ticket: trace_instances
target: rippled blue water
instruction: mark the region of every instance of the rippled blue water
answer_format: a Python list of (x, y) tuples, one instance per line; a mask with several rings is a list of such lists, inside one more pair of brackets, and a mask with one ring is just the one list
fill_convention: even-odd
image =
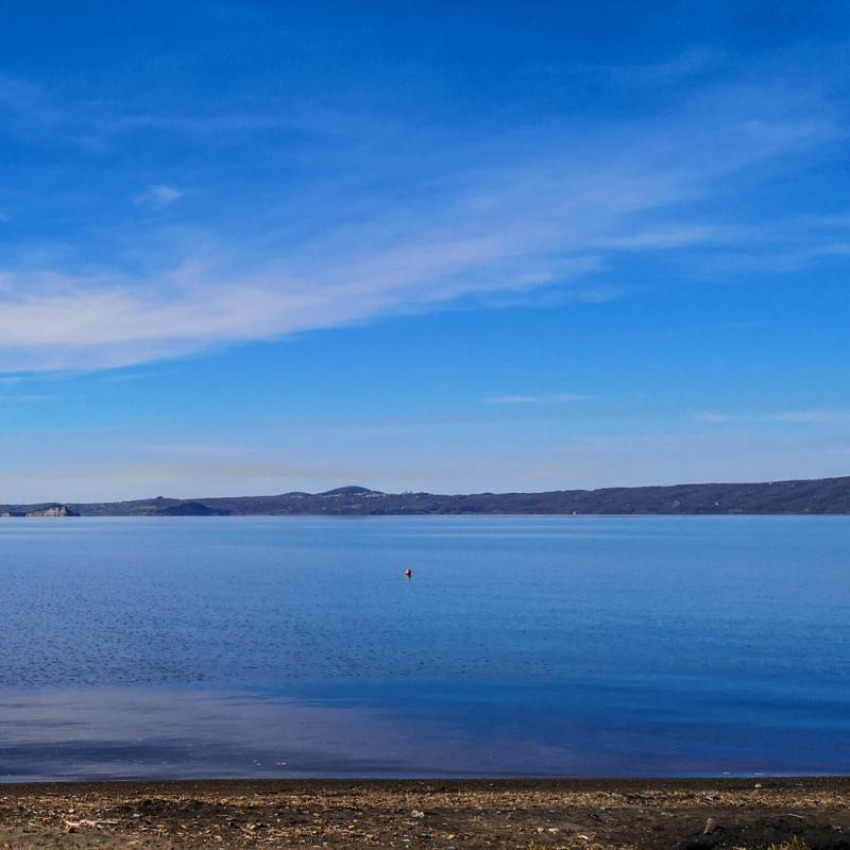
[(360, 519), (266, 518), (0, 520), (0, 778), (222, 775), (670, 775), (850, 772), (850, 518), (648, 518), (437, 517)]

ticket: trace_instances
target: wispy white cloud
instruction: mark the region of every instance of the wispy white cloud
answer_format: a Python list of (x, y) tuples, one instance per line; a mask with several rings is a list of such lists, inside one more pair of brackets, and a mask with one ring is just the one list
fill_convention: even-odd
[(507, 405), (525, 405), (569, 403), (583, 401), (589, 399), (589, 396), (570, 393), (556, 393), (558, 394), (536, 395), (503, 395), (490, 397), (485, 400), (490, 404)]
[(586, 78), (595, 78), (605, 83), (618, 86), (640, 87), (648, 85), (670, 84), (717, 67), (724, 57), (715, 50), (697, 47), (681, 52), (662, 61), (639, 64), (588, 63), (573, 64), (567, 67), (561, 64), (549, 63), (533, 65), (532, 71), (537, 74), (561, 76), (580, 76)]
[(0, 405), (3, 405), (4, 407), (35, 403), (48, 402), (52, 400), (52, 396), (33, 394), (18, 394), (8, 395), (0, 394)]
[[(374, 428), (353, 423), (334, 431), (333, 439), (319, 440), (295, 423), (258, 444), (247, 431), (234, 443), (231, 432), (213, 426), (212, 441), (201, 444), (188, 432), (180, 435), (186, 445), (145, 445), (146, 432), (134, 431), (84, 433), (49, 429), (21, 434), (13, 445), (6, 439), (0, 447), (3, 463), (1, 502), (127, 498), (158, 494), (190, 497), (325, 489), (347, 483), (360, 483), (390, 492), (408, 489), (436, 492), (523, 491), (715, 481), (753, 481), (850, 475), (850, 436), (825, 435), (800, 429), (781, 433), (746, 433), (725, 431), (628, 433), (615, 436), (590, 434), (544, 439), (517, 446), (515, 426), (494, 422), (473, 425), (471, 442), (457, 426), (411, 426), (414, 430), (383, 431), (376, 441)], [(74, 441), (75, 452), (67, 452), (68, 439)]]
[[(432, 309), (469, 297), (495, 299), (555, 287), (591, 297), (601, 287), (592, 275), (604, 270), (617, 252), (671, 250), (738, 239), (717, 226), (681, 223), (683, 205), (724, 193), (738, 174), (834, 140), (838, 131), (828, 106), (816, 98), (802, 102), (773, 87), (764, 91), (716, 90), (677, 114), (638, 124), (625, 122), (602, 131), (593, 127), (527, 128), (490, 144), (480, 157), (442, 172), (445, 161), (422, 162), (434, 174), (422, 197), (391, 202), (382, 195), (367, 198), (342, 221), (320, 218), (312, 238), (295, 245), (284, 237), (303, 210), (290, 201), (290, 219), (263, 230), (263, 251), (256, 251), (252, 238), (219, 230), (208, 233), (201, 248), (192, 239), (161, 262), (157, 273), (133, 271), (121, 262), (101, 264), (97, 273), (70, 273), (54, 267), (0, 269), (0, 371), (107, 368), (200, 352), (212, 346), (340, 326), (397, 313)], [(181, 199), (181, 189), (156, 183), (135, 198), (138, 204), (161, 210)], [(323, 209), (352, 203), (344, 181), (323, 200)]]
[(833, 425), (850, 423), (850, 411), (836, 410), (799, 410), (795, 411), (759, 413), (738, 413), (704, 412), (699, 413), (698, 417), (700, 421), (710, 424), (764, 423), (783, 423), (805, 425)]
[(568, 443), (540, 471), (542, 481), (560, 472), (561, 479), (580, 482), (580, 486), (640, 486), (648, 483), (663, 484), (714, 482), (741, 482), (840, 476), (850, 474), (850, 439), (838, 437), (826, 439), (798, 432), (788, 434), (730, 433), (724, 431), (698, 434), (685, 432), (656, 433), (619, 437), (587, 436)]
[(840, 411), (811, 410), (807, 411), (791, 411), (778, 414), (776, 418), (780, 421), (797, 424), (808, 424), (821, 425), (844, 424), (850, 423), (850, 411)]
[(150, 186), (143, 192), (139, 194), (134, 198), (134, 202), (140, 206), (144, 206), (155, 209), (163, 209), (170, 206), (182, 198), (184, 194), (181, 190), (166, 184), (155, 184)]
[(15, 133), (23, 133), (28, 134), (53, 128), (62, 121), (63, 111), (43, 88), (26, 80), (0, 74), (0, 113), (4, 113), (8, 123), (8, 129)]

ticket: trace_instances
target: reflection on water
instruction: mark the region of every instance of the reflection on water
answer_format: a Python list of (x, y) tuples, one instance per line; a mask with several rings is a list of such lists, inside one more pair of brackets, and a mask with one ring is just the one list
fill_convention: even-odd
[(595, 776), (843, 773), (850, 764), (850, 702), (846, 689), (828, 688), (816, 702), (781, 694), (767, 682), (753, 687), (730, 703), (725, 696), (672, 682), (648, 690), (636, 682), (611, 685), (590, 681), (571, 684), (441, 683), (336, 683), (295, 687), (287, 694), (193, 690), (90, 689), (0, 696), (0, 780), (169, 777), (452, 776)]
[[(850, 519), (846, 518), (490, 518), (298, 519), (72, 520), (52, 522), (0, 520), (0, 779), (175, 776), (682, 775), (777, 773), (847, 773), (850, 766), (850, 620), (843, 615), (850, 588)], [(406, 566), (414, 567), (414, 581), (402, 579)]]

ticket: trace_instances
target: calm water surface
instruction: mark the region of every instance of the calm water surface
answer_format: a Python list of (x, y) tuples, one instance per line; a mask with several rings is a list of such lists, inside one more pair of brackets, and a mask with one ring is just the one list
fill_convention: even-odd
[(677, 775), (850, 772), (850, 518), (644, 518), (437, 517), (364, 519), (266, 518), (0, 520), (0, 775), (2, 779), (159, 776)]

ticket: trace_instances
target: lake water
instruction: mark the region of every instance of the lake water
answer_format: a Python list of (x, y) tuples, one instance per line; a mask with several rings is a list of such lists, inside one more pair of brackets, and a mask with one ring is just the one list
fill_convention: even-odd
[(0, 779), (264, 776), (732, 775), (850, 773), (850, 517), (669, 517), (425, 517), (421, 518), (227, 518), (0, 520)]

